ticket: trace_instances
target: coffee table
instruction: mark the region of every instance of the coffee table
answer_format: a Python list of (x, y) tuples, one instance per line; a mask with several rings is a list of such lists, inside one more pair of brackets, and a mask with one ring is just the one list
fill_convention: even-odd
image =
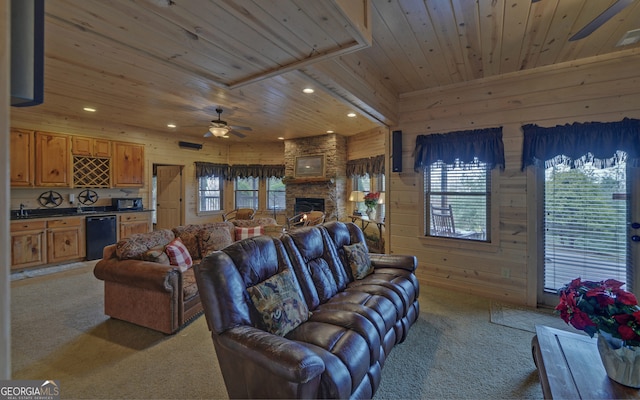
[(539, 374), (544, 397), (550, 399), (640, 399), (640, 390), (623, 386), (608, 378), (597, 349), (597, 340), (588, 336), (556, 329), (551, 327), (536, 325), (536, 335), (532, 340), (532, 352)]

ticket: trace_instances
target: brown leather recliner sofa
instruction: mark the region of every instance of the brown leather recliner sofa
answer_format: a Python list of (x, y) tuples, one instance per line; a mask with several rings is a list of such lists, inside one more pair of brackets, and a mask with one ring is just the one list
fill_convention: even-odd
[[(382, 368), (388, 355), (395, 345), (403, 341), (419, 313), (419, 285), (414, 273), (418, 263), (414, 256), (374, 254), (363, 257), (360, 251), (367, 246), (362, 232), (355, 224), (333, 221), (320, 226), (299, 229), (286, 234), (280, 238), (258, 237), (237, 242), (219, 251), (210, 253), (195, 270), (201, 299), (228, 394), (232, 398), (371, 398), (379, 386)], [(373, 269), (370, 273), (360, 267), (368, 261)]]

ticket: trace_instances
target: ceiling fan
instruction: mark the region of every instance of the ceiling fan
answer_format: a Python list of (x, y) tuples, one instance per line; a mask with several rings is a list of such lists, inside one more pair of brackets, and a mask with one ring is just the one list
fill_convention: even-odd
[(208, 130), (204, 135), (204, 137), (222, 137), (227, 138), (229, 133), (230, 133), (241, 138), (247, 137), (242, 133), (236, 131), (238, 130), (253, 131), (250, 127), (228, 125), (226, 121), (221, 120), (221, 114), (223, 111), (219, 106), (215, 111), (217, 112), (218, 116), (217, 120), (212, 120)]
[[(620, 12), (626, 7), (634, 2), (636, 0), (618, 0), (608, 8), (567, 40), (572, 41), (581, 39), (589, 35), (610, 19), (612, 18)], [(541, 0), (532, 0), (532, 4), (539, 1)]]

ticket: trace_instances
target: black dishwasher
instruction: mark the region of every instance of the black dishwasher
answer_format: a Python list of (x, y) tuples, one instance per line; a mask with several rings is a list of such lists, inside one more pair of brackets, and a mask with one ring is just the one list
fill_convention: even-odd
[(93, 260), (102, 258), (103, 254), (103, 247), (116, 243), (116, 215), (104, 215), (102, 216), (86, 217), (86, 256), (87, 260)]

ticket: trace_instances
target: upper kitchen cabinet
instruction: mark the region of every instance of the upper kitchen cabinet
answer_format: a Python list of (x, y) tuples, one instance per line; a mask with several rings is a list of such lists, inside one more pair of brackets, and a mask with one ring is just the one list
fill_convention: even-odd
[(100, 157), (111, 157), (111, 141), (104, 139), (100, 139), (78, 136), (72, 136), (72, 151), (73, 155)]
[(121, 142), (113, 142), (112, 161), (113, 175), (113, 187), (140, 187), (144, 186), (144, 145)]
[(34, 132), (26, 130), (12, 129), (10, 133), (10, 181), (11, 187), (32, 187), (34, 184), (33, 151), (34, 153)]
[(35, 173), (35, 185), (40, 186), (71, 187), (71, 174), (70, 137), (66, 135), (56, 134), (44, 132), (35, 132), (35, 164), (36, 168)]

